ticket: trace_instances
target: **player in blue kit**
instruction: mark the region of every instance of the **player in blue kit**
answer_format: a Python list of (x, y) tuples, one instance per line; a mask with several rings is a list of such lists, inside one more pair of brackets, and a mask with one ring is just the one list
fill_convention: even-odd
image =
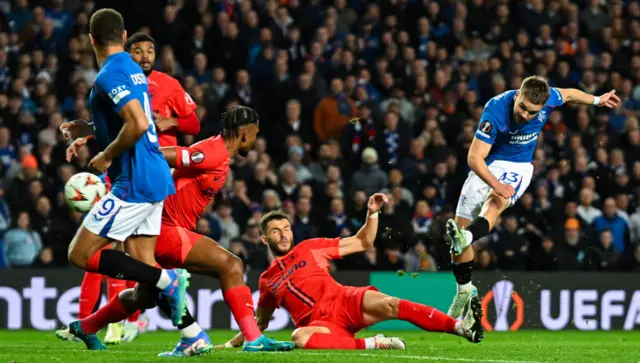
[[(99, 175), (107, 171), (112, 183), (111, 191), (96, 204), (84, 219), (69, 248), (69, 259), (72, 264), (87, 271), (100, 273), (114, 278), (136, 281), (151, 288), (155, 286), (167, 299), (172, 309), (171, 319), (178, 325), (186, 308), (185, 297), (189, 276), (183, 269), (167, 270), (156, 268), (154, 253), (156, 238), (160, 232), (163, 203), (166, 197), (175, 193), (172, 177), (167, 163), (159, 149), (155, 127), (152, 118), (146, 78), (142, 70), (124, 50), (125, 33), (123, 17), (113, 9), (101, 9), (92, 16), (90, 22), (90, 39), (95, 51), (100, 70), (96, 77), (89, 101), (95, 139), (103, 151), (97, 154), (89, 163), (89, 167)], [(70, 332), (84, 341), (88, 346), (97, 345), (91, 334), (85, 333), (90, 329), (78, 321), (70, 324)], [(75, 140), (67, 151), (67, 158), (71, 159), (78, 147), (86, 143), (91, 136), (88, 129), (82, 137)], [(111, 241), (126, 241), (126, 253), (113, 249), (102, 249)], [(110, 300), (109, 304), (119, 304), (118, 298)]]
[(533, 76), (525, 79), (519, 90), (511, 90), (494, 97), (486, 104), (477, 130), (469, 151), (467, 161), (471, 169), (463, 186), (457, 206), (455, 220), (447, 220), (446, 233), (450, 240), (454, 274), (458, 285), (458, 291), (447, 314), (455, 318), (462, 315), (464, 308), (472, 298), (478, 298), (477, 288), (470, 283), (474, 254), (470, 243), (487, 235), (494, 226), (499, 215), (507, 208), (513, 205), (524, 193), (531, 181), (533, 171), (532, 158), (537, 145), (536, 141), (554, 107), (569, 103), (591, 105), (612, 108), (619, 106), (620, 99), (611, 91), (599, 97), (590, 95), (576, 89), (565, 89), (551, 88), (543, 77)]

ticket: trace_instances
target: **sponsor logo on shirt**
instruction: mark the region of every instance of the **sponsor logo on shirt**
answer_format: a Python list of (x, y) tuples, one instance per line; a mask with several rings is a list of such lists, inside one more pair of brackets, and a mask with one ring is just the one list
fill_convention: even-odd
[(287, 280), (299, 269), (305, 268), (307, 264), (306, 260), (302, 260), (290, 267), (286, 270), (274, 281), (270, 281), (269, 284), (270, 289), (275, 293), (281, 285), (281, 284)]
[(537, 140), (538, 134), (539, 133), (529, 133), (531, 134), (517, 135), (511, 135), (509, 141), (510, 144), (522, 145), (530, 143), (536, 140)]

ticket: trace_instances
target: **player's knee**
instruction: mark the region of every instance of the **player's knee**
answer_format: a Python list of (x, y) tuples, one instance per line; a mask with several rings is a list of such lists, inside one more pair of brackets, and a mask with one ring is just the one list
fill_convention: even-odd
[(234, 255), (229, 253), (225, 257), (224, 261), (221, 261), (222, 270), (219, 272), (220, 278), (226, 280), (236, 278), (241, 278), (244, 282), (244, 266), (242, 260), (238, 257)]
[(294, 330), (291, 337), (292, 343), (293, 341), (297, 348), (303, 349), (305, 346), (307, 342), (310, 337), (310, 334), (299, 328), (295, 330)]
[(494, 192), (492, 192), (487, 199), (486, 203), (493, 208), (494, 208), (499, 211), (503, 209), (508, 205), (509, 201), (509, 199), (501, 197)]
[(396, 319), (398, 316), (399, 305), (400, 299), (396, 297), (386, 297), (385, 300), (384, 308), (386, 316), (391, 319)]
[(230, 258), (229, 265), (229, 273), (233, 275), (237, 275), (242, 276), (244, 275), (244, 266), (242, 260), (238, 257), (234, 255)]
[(68, 249), (68, 259), (71, 264), (76, 267), (80, 269), (86, 270), (88, 263), (89, 257), (86, 252), (79, 248), (78, 248), (76, 243), (72, 243)]

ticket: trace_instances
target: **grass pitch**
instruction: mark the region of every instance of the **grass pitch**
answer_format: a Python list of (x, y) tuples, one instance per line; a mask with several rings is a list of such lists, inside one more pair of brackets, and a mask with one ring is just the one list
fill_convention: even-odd
[[(400, 363), (409, 361), (440, 362), (520, 363), (567, 362), (605, 362), (609, 363), (640, 362), (640, 332), (580, 332), (576, 331), (558, 332), (524, 331), (513, 333), (486, 333), (484, 342), (476, 346), (458, 337), (436, 333), (377, 331), (373, 332), (364, 332), (359, 336), (369, 336), (379, 333), (404, 338), (409, 348), (405, 351), (309, 351), (299, 350), (283, 353), (243, 353), (239, 349), (217, 350), (207, 356), (190, 358), (195, 361), (240, 362), (289, 362), (356, 363), (391, 362)], [(149, 362), (165, 361), (173, 358), (157, 358), (156, 354), (172, 349), (179, 337), (178, 332), (156, 332), (143, 334), (140, 338), (132, 343), (110, 346), (108, 351), (93, 352), (87, 351), (82, 343), (60, 341), (50, 332), (26, 331), (0, 331), (0, 363), (55, 362), (86, 362), (90, 363)], [(208, 332), (215, 344), (224, 342), (234, 335), (233, 331), (213, 330)], [(283, 340), (289, 340), (290, 332), (283, 331), (269, 334), (269, 336)]]

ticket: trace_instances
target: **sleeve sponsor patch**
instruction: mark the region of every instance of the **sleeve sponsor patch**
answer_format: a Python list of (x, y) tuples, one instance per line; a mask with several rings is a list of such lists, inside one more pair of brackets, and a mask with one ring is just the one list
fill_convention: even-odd
[(190, 158), (191, 163), (194, 164), (198, 164), (203, 162), (205, 158), (204, 154), (203, 153), (199, 151), (194, 151), (196, 152), (191, 153)]
[(125, 85), (121, 85), (123, 86), (118, 86), (113, 89), (109, 92), (109, 96), (114, 104), (118, 104), (120, 100), (121, 100), (130, 94), (130, 90), (127, 90)]
[(486, 134), (488, 134), (491, 132), (492, 128), (492, 126), (490, 122), (485, 120), (480, 124), (479, 129), (482, 132)]

